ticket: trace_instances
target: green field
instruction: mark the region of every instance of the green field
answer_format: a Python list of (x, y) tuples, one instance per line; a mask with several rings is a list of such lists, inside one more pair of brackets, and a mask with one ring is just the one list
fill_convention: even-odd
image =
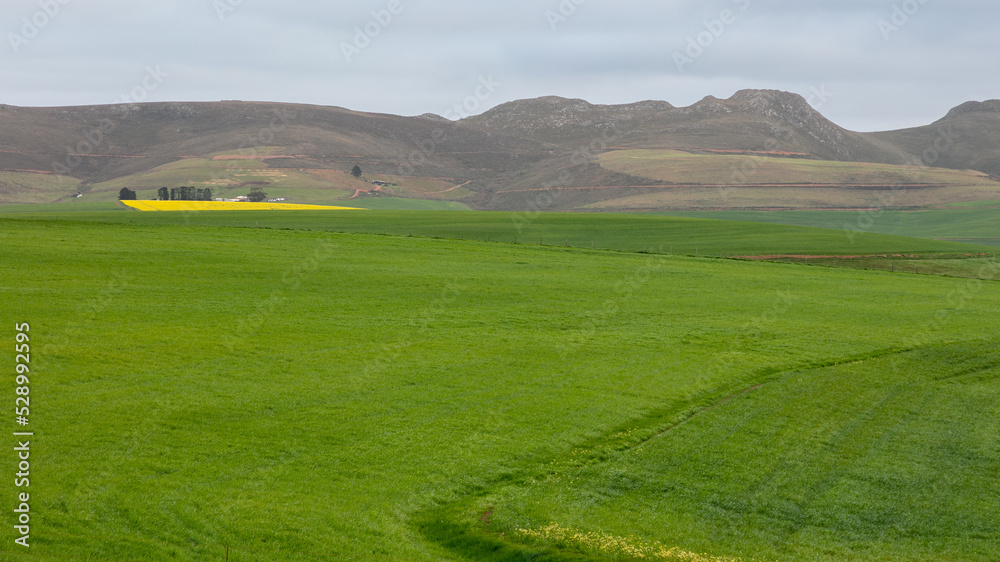
[[(649, 216), (375, 211), (343, 213), (121, 213), (110, 208), (81, 211), (11, 212), (0, 216), (0, 319), (12, 347), (15, 323), (31, 323), (32, 545), (29, 555), (14, 543), (10, 528), (0, 548), (4, 560), (65, 559), (134, 560), (587, 560), (662, 548), (751, 560), (994, 560), (1000, 557), (998, 363), (994, 320), (1000, 312), (1000, 263), (980, 258), (980, 280), (710, 258), (704, 255), (917, 252), (930, 256), (980, 252), (980, 246), (871, 234), (852, 241), (837, 230)], [(16, 491), (10, 479), (0, 489), (9, 507)], [(3, 391), (13, 399), (14, 381), (8, 377)]]
[[(39, 206), (39, 213), (31, 213), (32, 207), (0, 208), (0, 215), (24, 219), (90, 221), (148, 225), (233, 226), (378, 234), (534, 245), (722, 257), (786, 254), (854, 255), (858, 254), (899, 253), (928, 255), (977, 253), (988, 249), (967, 244), (868, 233), (863, 236), (849, 236), (840, 230), (824, 230), (785, 225), (662, 217), (653, 215), (426, 211), (419, 212), (378, 210), (362, 213), (331, 213), (323, 211), (236, 211), (165, 213), (118, 212), (120, 204), (108, 202), (107, 207), (94, 208), (89, 212), (58, 213), (59, 206)], [(390, 199), (358, 200), (358, 206), (377, 201), (394, 201)]]
[(7, 215), (22, 216), (29, 216), (41, 214), (54, 216), (60, 214), (64, 215), (59, 219), (72, 218), (82, 216), (88, 212), (103, 215), (108, 211), (123, 211), (134, 212), (134, 210), (116, 201), (82, 201), (77, 198), (61, 203), (12, 205), (6, 205), (0, 206), (0, 218)]
[(410, 210), (427, 211), (468, 211), (469, 207), (459, 202), (401, 198), (393, 197), (383, 198), (363, 198), (343, 201), (342, 205), (374, 210)]
[[(1000, 486), (995, 476), (1000, 459), (996, 444), (1000, 367), (998, 339), (887, 352), (819, 368), (791, 369), (744, 382), (748, 390), (661, 433), (654, 429), (627, 432), (620, 447), (585, 448), (518, 483), (505, 485), (462, 504), (468, 511), (491, 505), (493, 533), (507, 533), (537, 547), (557, 542), (533, 539), (525, 530), (541, 530), (552, 523), (601, 536), (630, 537), (632, 545), (668, 544), (693, 552), (761, 560), (871, 559), (886, 560), (987, 560), (997, 557), (1000, 538), (1000, 517), (995, 508)], [(587, 548), (586, 541), (563, 541), (586, 553), (613, 554), (620, 548)]]
[(663, 213), (666, 215), (698, 218), (761, 222), (837, 229), (855, 234), (854, 238), (861, 239), (871, 233), (878, 233), (950, 240), (958, 240), (979, 244), (1000, 246), (1000, 211), (993, 208), (992, 202), (978, 202), (978, 204), (971, 203), (965, 208), (931, 209), (916, 211), (873, 210), (867, 211), (779, 211), (775, 212), (757, 211), (684, 212)]

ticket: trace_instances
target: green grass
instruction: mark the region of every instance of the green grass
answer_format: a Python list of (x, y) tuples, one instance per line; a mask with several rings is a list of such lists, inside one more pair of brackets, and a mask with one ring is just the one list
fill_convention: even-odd
[(996, 277), (992, 267), (999, 253), (987, 251), (986, 255), (954, 257), (949, 258), (940, 256), (928, 257), (885, 254), (874, 256), (843, 258), (802, 258), (788, 257), (776, 258), (771, 261), (842, 268), (876, 270), (911, 274), (936, 275), (977, 279), (992, 279)]
[(971, 205), (966, 209), (932, 209), (916, 211), (763, 211), (669, 212), (662, 215), (741, 221), (751, 221), (835, 229), (854, 232), (858, 240), (875, 233), (949, 240), (960, 240), (975, 244), (1000, 245), (1000, 215), (997, 210), (988, 208), (977, 208)]
[(629, 537), (634, 544), (658, 542), (690, 551), (761, 560), (877, 559), (882, 560), (995, 560), (1000, 553), (1000, 516), (995, 508), (1000, 493), (997, 419), (1000, 415), (1000, 340), (941, 345), (875, 356), (820, 368), (787, 370), (746, 382), (747, 389), (678, 425), (623, 432), (624, 449), (585, 449), (518, 484), (502, 486), (470, 503), (493, 506), (491, 531), (535, 543), (517, 529), (535, 529), (557, 522), (581, 531)]
[(373, 211), (363, 213), (337, 213), (302, 211), (249, 211), (186, 213), (115, 213), (99, 212), (18, 214), (9, 216), (25, 219), (92, 221), (150, 225), (236, 226), (298, 229), (486, 241), (526, 245), (563, 246), (582, 248), (673, 254), (725, 256), (788, 254), (850, 255), (883, 253), (936, 254), (979, 253), (985, 249), (973, 245), (922, 239), (887, 236), (873, 233), (852, 237), (840, 231), (748, 222), (733, 222), (643, 215), (429, 211)]
[(346, 206), (350, 206), (373, 210), (396, 210), (419, 211), (469, 211), (469, 207), (459, 202), (401, 198), (392, 197), (378, 198), (364, 198), (347, 200), (340, 203)]
[[(498, 501), (497, 527), (549, 522), (682, 546), (671, 520), (693, 528), (689, 548), (716, 554), (852, 547), (856, 533), (868, 552), (942, 559), (996, 557), (997, 536), (984, 506), (995, 506), (996, 380), (983, 375), (967, 393), (928, 380), (934, 366), (967, 364), (995, 346), (957, 347), (938, 357), (934, 344), (978, 339), (992, 332), (1000, 307), (1000, 285), (937, 277), (550, 247), (305, 231), (89, 222), (0, 218), (2, 325), (32, 323), (32, 557), (8, 540), (0, 544), (3, 559), (59, 558), (221, 560), (228, 545), (232, 560), (388, 559), (429, 560), (479, 558), (494, 547), (513, 557), (524, 553), (475, 527), (487, 496)], [(559, 484), (538, 486), (537, 504), (523, 487), (527, 479), (603, 446), (625, 446), (620, 455), (594, 456), (578, 491), (565, 497)], [(635, 449), (633, 440), (764, 380), (773, 384), (693, 419), (682, 431)], [(922, 348), (891, 373), (845, 359), (901, 348)], [(632, 231), (608, 218), (624, 239), (657, 220), (696, 240), (712, 222), (639, 219)], [(746, 491), (749, 478), (761, 479), (760, 493), (718, 504), (728, 491)], [(811, 535), (781, 533), (796, 522), (826, 524)], [(582, 558), (559, 545), (538, 547), (552, 559)], [(421, 220), (467, 215), (465, 230), (483, 222), (484, 216), (443, 212)], [(774, 467), (772, 481), (731, 467)], [(579, 228), (570, 215), (555, 217), (551, 228)], [(725, 513), (756, 513), (760, 515), (727, 522)], [(830, 491), (804, 505), (809, 490)], [(704, 461), (675, 453), (704, 450)], [(881, 516), (906, 507), (901, 520)], [(847, 523), (832, 521), (843, 504)], [(746, 427), (745, 439), (731, 436), (736, 427)], [(668, 492), (691, 484), (688, 496)], [(862, 490), (878, 501), (866, 507)]]
[(27, 215), (58, 213), (64, 214), (59, 219), (75, 216), (75, 213), (100, 213), (108, 211), (133, 211), (116, 201), (81, 201), (77, 199), (72, 199), (62, 203), (14, 205), (6, 205), (0, 206), (0, 217), (8, 214)]

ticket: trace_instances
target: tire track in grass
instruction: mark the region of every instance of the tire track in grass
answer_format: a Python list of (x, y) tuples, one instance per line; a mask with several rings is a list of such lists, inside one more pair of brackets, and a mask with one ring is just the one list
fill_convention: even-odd
[[(1000, 365), (1000, 353), (993, 356), (967, 358), (966, 365), (950, 374), (932, 379), (937, 382), (949, 382), (967, 378), (976, 378), (975, 375), (997, 369)], [(993, 378), (1000, 375), (1000, 373), (996, 373), (991, 376), (986, 374), (986, 378)]]
[[(773, 383), (803, 372), (835, 367), (893, 356), (899, 356), (925, 348), (933, 348), (940, 344), (883, 349), (856, 356), (809, 363), (793, 367), (764, 368), (738, 386), (734, 384), (703, 397), (699, 400), (653, 412), (570, 449), (568, 453), (556, 458), (540, 459), (529, 466), (499, 474), (490, 481), (463, 492), (455, 491), (459, 499), (441, 503), (414, 515), (410, 524), (428, 540), (458, 554), (474, 552), (477, 559), (488, 560), (530, 559), (537, 560), (583, 560), (589, 558), (580, 554), (529, 546), (508, 541), (506, 537), (489, 531), (480, 519), (486, 507), (476, 503), (505, 486), (523, 486), (533, 479), (540, 480), (592, 464), (608, 462), (612, 454), (633, 450), (686, 424), (691, 421), (736, 399), (753, 393)], [(867, 410), (872, 415), (906, 389), (904, 385), (891, 391), (876, 406)], [(830, 488), (835, 481), (827, 479), (831, 484), (816, 487), (810, 498)]]
[[(761, 509), (749, 510), (738, 515), (745, 517), (751, 514), (771, 518), (781, 515), (780, 519), (788, 525), (783, 535), (783, 542), (788, 543), (793, 536), (810, 526), (809, 508), (817, 503), (829, 492), (839, 484), (851, 467), (859, 464), (861, 460), (876, 454), (880, 444), (885, 442), (885, 437), (901, 424), (905, 424), (912, 414), (898, 407), (902, 404), (921, 403), (921, 410), (933, 396), (932, 389), (925, 380), (898, 383), (887, 388), (877, 403), (854, 415), (847, 416), (849, 421), (821, 440), (821, 446), (809, 451), (806, 456), (798, 455), (796, 450), (784, 451), (783, 459), (775, 467), (739, 500), (742, 505), (766, 505), (765, 498), (776, 496), (770, 491), (776, 488), (789, 488), (789, 482), (803, 482), (804, 494), (790, 502), (790, 506), (777, 512), (773, 509)], [(918, 396), (906, 397), (917, 392), (921, 386), (925, 389)], [(838, 425), (842, 418), (831, 421), (831, 425)], [(884, 428), (880, 431), (871, 434), (872, 428)], [(801, 471), (801, 466), (813, 467), (807, 471)]]
[[(943, 376), (925, 373), (915, 375), (902, 370), (899, 364), (891, 364), (890, 383), (879, 387), (882, 395), (877, 402), (859, 410), (853, 409), (831, 420), (830, 425), (837, 427), (832, 433), (820, 432), (821, 446), (810, 450), (805, 457), (793, 449), (783, 450), (782, 460), (750, 490), (738, 498), (736, 505), (766, 506), (768, 498), (781, 497), (774, 489), (804, 489), (805, 493), (792, 501), (793, 509), (767, 508), (732, 512), (740, 519), (750, 516), (763, 517), (784, 523), (786, 527), (779, 543), (792, 544), (797, 533), (823, 524), (811, 510), (813, 506), (822, 507), (826, 496), (833, 490), (858, 478), (865, 478), (854, 469), (871, 465), (913, 432), (912, 426), (927, 416), (928, 409), (939, 399), (942, 386), (954, 380), (996, 369), (1000, 364), (996, 358), (966, 353), (939, 358), (938, 362), (950, 367)], [(922, 346), (913, 352), (957, 345), (953, 343)], [(881, 517), (907, 517), (905, 513), (879, 512)], [(960, 342), (957, 349), (967, 349), (965, 345), (975, 342)], [(801, 466), (815, 467), (811, 471), (803, 472)]]
[[(725, 397), (718, 399), (719, 393), (713, 393), (714, 401), (691, 412), (687, 417), (636, 443), (628, 448), (637, 447), (678, 428), (694, 419), (744, 395), (749, 394), (766, 386), (773, 382), (780, 380), (800, 372), (833, 367), (896, 355), (900, 355), (918, 350), (918, 346), (907, 348), (894, 348), (879, 350), (868, 354), (841, 359), (814, 363), (792, 368), (777, 368), (765, 369), (750, 380), (753, 385), (734, 392), (730, 389)], [(656, 419), (661, 419), (663, 415), (656, 415)]]

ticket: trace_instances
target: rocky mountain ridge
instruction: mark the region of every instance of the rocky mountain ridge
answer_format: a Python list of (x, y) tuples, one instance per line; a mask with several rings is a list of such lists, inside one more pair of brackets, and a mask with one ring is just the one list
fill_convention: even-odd
[[(856, 133), (831, 122), (799, 95), (775, 90), (740, 90), (726, 100), (709, 96), (685, 108), (655, 100), (617, 105), (603, 105), (553, 96), (504, 103), (479, 115), (454, 122), (434, 114), (409, 117), (359, 112), (339, 107), (240, 101), (184, 103), (180, 102), (46, 108), (29, 108), (0, 105), (0, 171), (69, 175), (85, 182), (98, 182), (145, 172), (185, 158), (207, 158), (243, 150), (250, 154), (285, 154), (283, 160), (268, 160), (269, 167), (349, 171), (358, 162), (370, 173), (403, 177), (424, 178), (464, 185), (466, 204), (484, 206), (500, 191), (550, 184), (566, 170), (573, 169), (573, 182), (580, 186), (639, 185), (639, 179), (594, 168), (581, 172), (581, 151), (589, 158), (605, 150), (641, 149), (743, 154), (767, 153), (823, 160), (903, 165), (919, 161), (925, 165), (977, 170), (1000, 177), (1000, 100), (964, 103), (948, 112), (944, 118), (925, 127), (879, 133)], [(6, 193), (17, 193), (17, 183), (4, 187)]]

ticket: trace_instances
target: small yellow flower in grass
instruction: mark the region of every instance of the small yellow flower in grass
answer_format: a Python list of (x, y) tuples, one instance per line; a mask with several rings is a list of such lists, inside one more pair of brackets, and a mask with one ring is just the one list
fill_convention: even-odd
[(620, 537), (600, 532), (582, 532), (563, 527), (554, 522), (537, 529), (516, 529), (516, 534), (536, 541), (561, 542), (579, 546), (601, 554), (627, 556), (640, 559), (681, 560), (693, 562), (738, 562), (739, 558), (719, 557), (685, 551), (676, 547), (668, 549), (660, 543), (646, 543), (634, 537)]

